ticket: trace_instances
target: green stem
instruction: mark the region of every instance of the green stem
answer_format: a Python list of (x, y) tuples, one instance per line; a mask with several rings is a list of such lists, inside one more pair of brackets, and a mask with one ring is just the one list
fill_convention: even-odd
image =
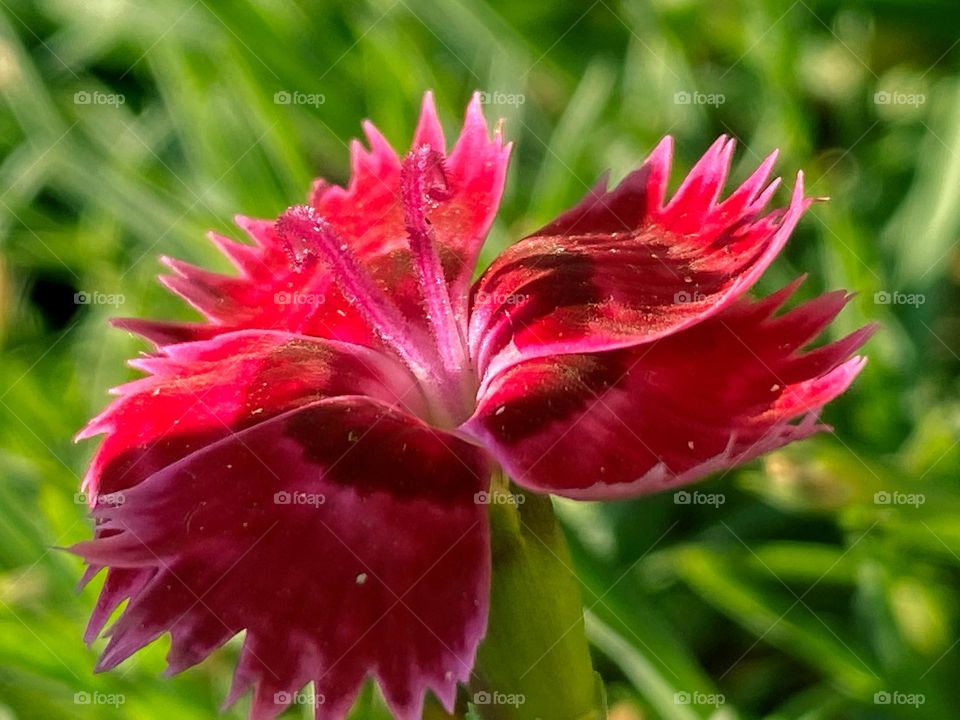
[(511, 490), (507, 478), (496, 475), (490, 493), (490, 509), (493, 567), (488, 634), (481, 646), (470, 691), (473, 717), (483, 720), (599, 720), (605, 717), (602, 688), (593, 670), (585, 632), (579, 587), (562, 530), (557, 523), (550, 498)]

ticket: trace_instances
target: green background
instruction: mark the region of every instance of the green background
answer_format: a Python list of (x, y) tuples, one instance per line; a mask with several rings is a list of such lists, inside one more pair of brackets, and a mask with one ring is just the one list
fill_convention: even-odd
[[(615, 720), (709, 718), (713, 706), (677, 703), (677, 693), (724, 695), (717, 718), (954, 718), (960, 705), (960, 531), (957, 279), (960, 275), (960, 32), (954, 1), (812, 2), (603, 1), (578, 3), (387, 0), (315, 4), (274, 0), (127, 2), (120, 0), (2, 2), (0, 6), (0, 710), (0, 718), (210, 718), (227, 690), (236, 648), (232, 645), (179, 678), (162, 680), (164, 640), (103, 677), (90, 674), (97, 652), (80, 641), (98, 583), (76, 595), (80, 561), (55, 549), (87, 537), (91, 526), (76, 488), (95, 443), (72, 444), (71, 437), (107, 400), (105, 390), (135, 375), (123, 362), (147, 346), (106, 324), (111, 314), (191, 318), (191, 312), (155, 283), (161, 253), (226, 270), (202, 235), (210, 228), (239, 236), (229, 221), (235, 213), (271, 216), (302, 200), (315, 174), (343, 182), (348, 170), (348, 142), (368, 116), (402, 149), (409, 141), (422, 91), (432, 87), (450, 137), (473, 89), (489, 92), (488, 118), (506, 117), (505, 134), (516, 143), (504, 203), (483, 260), (576, 201), (606, 167), (621, 177), (667, 132), (677, 139), (675, 183), (720, 132), (739, 138), (733, 176), (739, 181), (775, 146), (783, 151), (777, 169), (787, 180), (804, 168), (810, 193), (833, 198), (808, 212), (787, 250), (760, 283), (766, 292), (808, 271), (801, 296), (839, 287), (860, 292), (830, 332), (836, 337), (872, 319), (883, 327), (867, 347), (870, 363), (851, 391), (825, 413), (836, 430), (698, 486), (702, 493), (723, 493), (723, 505), (678, 505), (670, 494), (610, 505), (559, 503), (582, 588), (590, 637)], [(74, 303), (80, 291), (124, 296), (121, 307)], [(923, 504), (878, 504), (875, 492), (922, 493)], [(875, 693), (922, 694), (924, 705), (877, 704)], [(121, 706), (76, 704), (81, 692), (123, 695)], [(277, 105), (275, 92), (323, 95), (316, 105)], [(369, 692), (355, 717), (383, 717)], [(917, 294), (914, 304), (884, 304), (882, 293)], [(223, 717), (244, 717), (245, 700)]]

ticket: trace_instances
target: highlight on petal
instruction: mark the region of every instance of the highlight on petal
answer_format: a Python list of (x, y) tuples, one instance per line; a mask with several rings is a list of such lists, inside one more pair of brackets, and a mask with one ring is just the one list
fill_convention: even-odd
[(529, 488), (582, 499), (614, 498), (654, 492), (693, 481), (713, 471), (746, 462), (760, 454), (826, 428), (816, 420), (820, 408), (847, 388), (866, 360), (851, 355), (875, 329), (868, 326), (843, 339), (809, 351), (802, 349), (831, 322), (850, 297), (841, 292), (829, 293), (781, 315), (773, 314), (796, 289), (796, 283), (756, 303), (743, 299), (701, 323), (648, 344), (600, 353), (574, 354), (525, 361), (498, 375), (481, 398), (476, 414), (462, 429), (485, 443), (513, 480)]
[(749, 289), (780, 251), (811, 200), (803, 196), (803, 175), (799, 173), (788, 207), (762, 214), (778, 182), (766, 183), (774, 156), (724, 201), (720, 197), (729, 168), (734, 142), (722, 136), (695, 166), (668, 203), (665, 198), (673, 142), (666, 137), (638, 170), (630, 174), (612, 191), (597, 187), (577, 206), (501, 255), (473, 288), (470, 350), (486, 379), (520, 361), (557, 354), (593, 352), (633, 346), (670, 335), (719, 313)]
[(127, 597), (127, 606), (112, 627), (98, 670), (110, 669), (166, 632), (172, 637), (168, 672), (175, 673), (196, 664), (236, 634), (246, 632), (229, 702), (253, 688), (252, 717), (256, 720), (278, 716), (307, 682), (314, 682), (318, 717), (343, 718), (367, 675), (378, 680), (391, 709), (399, 720), (419, 720), (428, 689), (452, 712), (457, 683), (468, 679), (486, 623), (490, 569), (486, 508), (474, 496), (485, 487), (489, 471), (479, 450), (376, 400), (355, 396), (324, 399), (286, 412), (209, 445), (156, 472), (125, 492), (124, 503), (99, 505), (94, 512), (102, 535), (72, 548), (90, 563), (122, 574), (102, 600), (101, 618)]

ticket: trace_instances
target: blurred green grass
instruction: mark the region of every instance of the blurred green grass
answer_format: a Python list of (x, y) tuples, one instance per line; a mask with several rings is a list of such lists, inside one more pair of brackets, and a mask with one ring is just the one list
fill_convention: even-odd
[[(516, 143), (506, 196), (483, 261), (579, 198), (606, 167), (619, 178), (667, 132), (677, 137), (677, 179), (720, 132), (740, 139), (734, 177), (740, 179), (775, 146), (783, 150), (777, 169), (787, 178), (803, 167), (811, 193), (833, 198), (813, 208), (761, 286), (766, 291), (809, 271), (802, 295), (840, 286), (860, 293), (833, 331), (838, 335), (874, 319), (884, 327), (868, 347), (871, 362), (851, 392), (826, 412), (836, 431), (696, 488), (725, 496), (723, 505), (678, 506), (670, 495), (607, 505), (561, 503), (588, 609), (588, 629), (617, 720), (707, 718), (713, 706), (677, 703), (677, 693), (723, 694), (719, 718), (953, 718), (959, 705), (960, 526), (957, 279), (960, 275), (960, 51), (955, 4), (946, 0), (700, 3), (676, 0), (544, 4), (458, 0), (379, 0), (317, 3), (259, 0), (165, 2), (38, 0), (0, 3), (0, 633), (0, 718), (212, 718), (230, 680), (232, 647), (173, 680), (162, 680), (164, 641), (105, 676), (91, 676), (96, 653), (80, 641), (96, 588), (74, 594), (81, 564), (55, 549), (88, 536), (90, 525), (75, 494), (93, 443), (74, 446), (70, 437), (106, 402), (105, 389), (133, 376), (123, 361), (145, 346), (105, 323), (114, 314), (191, 318), (190, 312), (155, 284), (159, 253), (227, 269), (202, 237), (208, 228), (231, 234), (234, 213), (271, 216), (303, 197), (313, 176), (346, 179), (349, 140), (368, 116), (400, 147), (409, 139), (423, 89), (434, 89), (449, 136), (474, 88), (492, 94), (487, 117), (506, 117), (506, 135)], [(923, 505), (877, 504), (876, 492), (923, 493)], [(121, 706), (76, 704), (75, 693), (122, 694)], [(124, 296), (121, 307), (73, 302), (81, 291)], [(876, 704), (875, 693), (923, 694), (924, 705)], [(323, 95), (316, 105), (277, 105), (278, 91)], [(922, 295), (920, 305), (877, 303), (877, 292)], [(355, 717), (384, 717), (370, 694)], [(224, 717), (244, 717), (243, 702)]]

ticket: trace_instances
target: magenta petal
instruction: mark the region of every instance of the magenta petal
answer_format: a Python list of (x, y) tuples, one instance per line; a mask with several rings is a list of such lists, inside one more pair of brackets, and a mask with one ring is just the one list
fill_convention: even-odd
[[(445, 154), (445, 143), (431, 94), (426, 94), (414, 140), (414, 149), (426, 144), (441, 155), (448, 187), (444, 197), (436, 202), (429, 215), (452, 301), (462, 322), (466, 323), (466, 292), (479, 251), (497, 211), (504, 184), (510, 146), (505, 146), (498, 131), (490, 138), (477, 95), (469, 105), (462, 132), (449, 155)], [(351, 247), (411, 319), (423, 320), (420, 291), (411, 262), (401, 197), (401, 161), (372, 125), (366, 123), (364, 127), (373, 148), (369, 153), (358, 144), (353, 145), (353, 172), (347, 189), (320, 183), (310, 202), (313, 207)]]
[(477, 412), (463, 429), (485, 443), (515, 481), (530, 488), (583, 499), (613, 498), (652, 492), (694, 481), (710, 472), (739, 464), (770, 450), (824, 429), (815, 416), (824, 404), (845, 390), (863, 365), (864, 359), (850, 356), (874, 330), (869, 326), (841, 340), (804, 353), (801, 349), (833, 319), (849, 298), (843, 293), (830, 293), (778, 316), (772, 315), (795, 288), (795, 284), (759, 302), (741, 301), (697, 325), (647, 345), (595, 354), (569, 355), (525, 361), (498, 375), (481, 399)]
[(427, 144), (434, 151), (442, 154), (446, 154), (446, 145), (443, 130), (438, 117), (432, 92), (427, 91), (424, 96), (422, 103), (420, 116), (412, 145), (413, 150)]
[[(209, 238), (239, 271), (234, 275), (211, 272), (174, 259), (164, 259), (172, 274), (160, 277), (163, 284), (202, 314), (206, 323), (162, 323), (130, 322), (128, 327), (161, 346), (167, 343), (209, 338), (221, 333), (247, 329), (274, 329), (382, 348), (379, 338), (346, 294), (342, 292), (328, 263), (316, 262), (308, 247), (291, 247), (289, 239), (281, 236), (274, 221), (237, 216), (236, 221), (255, 243), (249, 246), (213, 233)], [(316, 181), (309, 203), (396, 304), (418, 337), (428, 337), (420, 286), (413, 268), (401, 200), (400, 158), (374, 124), (362, 124), (370, 149), (355, 140), (351, 145), (351, 176), (346, 188)], [(478, 254), (499, 205), (510, 148), (504, 145), (498, 130), (490, 139), (477, 97), (470, 105), (462, 132), (449, 156), (445, 155), (445, 142), (432, 97), (427, 93), (414, 139), (415, 148), (426, 144), (441, 155), (450, 191), (430, 209), (429, 220), (438, 243), (439, 257), (459, 324), (465, 328), (468, 286)]]
[(462, 311), (466, 310), (465, 297), (476, 261), (498, 209), (505, 182), (507, 166), (512, 147), (511, 143), (504, 144), (499, 125), (495, 129), (491, 140), (483, 113), (479, 93), (473, 93), (461, 133), (445, 164), (446, 176), (454, 193), (448, 201), (438, 204), (429, 217), (439, 240), (444, 241), (450, 259), (444, 257), (454, 302), (463, 302)]
[(419, 719), (426, 690), (432, 690), (451, 710), (457, 683), (468, 679), (486, 620), (490, 565), (486, 514), (473, 495), (485, 487), (488, 469), (479, 450), (374, 400), (356, 397), (324, 400), (291, 411), (219, 441), (158, 472), (126, 492), (123, 504), (100, 506), (94, 513), (106, 535), (73, 548), (90, 563), (117, 570), (155, 573), (141, 586), (136, 586), (120, 619), (112, 627), (99, 669), (111, 668), (166, 631), (171, 634), (170, 672), (194, 665), (238, 632), (246, 632), (231, 699), (254, 687), (253, 718), (273, 718), (285, 708), (290, 696), (311, 680), (323, 701), (316, 711), (319, 718), (342, 718), (367, 674), (377, 678), (395, 715), (402, 720)]
[(113, 390), (119, 397), (78, 435), (78, 439), (107, 434), (92, 463), (83, 485), (94, 500), (98, 493), (122, 492), (156, 471), (211, 442), (297, 406), (328, 396), (347, 394), (367, 394), (393, 404), (401, 404), (419, 410), (420, 396), (406, 370), (388, 357), (360, 347), (281, 332), (239, 331), (203, 341), (164, 346), (162, 354), (140, 358), (130, 363), (150, 374)]
[(728, 171), (733, 144), (725, 137), (719, 139), (696, 165), (667, 205), (663, 204), (671, 150), (669, 138), (660, 143), (643, 166), (610, 192), (595, 188), (583, 202), (534, 235), (519, 242), (498, 258), (473, 289), (470, 350), (486, 382), (518, 361), (559, 354), (593, 352), (640, 344), (670, 335), (718, 313), (749, 289), (779, 252), (811, 200), (803, 198), (803, 180), (800, 174), (788, 208), (760, 215), (770, 193), (761, 190), (772, 163), (769, 158), (752, 178), (722, 202), (719, 197)]

